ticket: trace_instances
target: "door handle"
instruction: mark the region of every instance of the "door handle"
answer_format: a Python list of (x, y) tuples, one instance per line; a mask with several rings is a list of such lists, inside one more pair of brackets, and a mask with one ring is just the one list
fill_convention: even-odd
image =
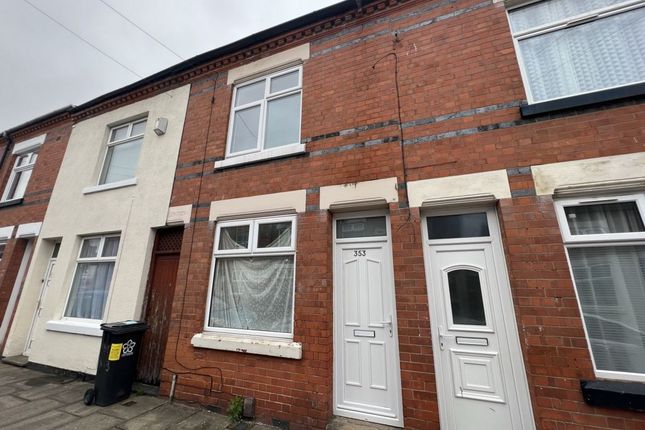
[(443, 330), (443, 326), (440, 325), (439, 328), (439, 335), (440, 349), (443, 350), (445, 349), (445, 343), (447, 338), (453, 338), (456, 336), (445, 334)]
[(390, 315), (390, 319), (387, 321), (382, 321), (381, 323), (384, 327), (387, 326), (387, 329), (390, 337), (394, 336), (393, 335), (393, 327), (392, 318)]

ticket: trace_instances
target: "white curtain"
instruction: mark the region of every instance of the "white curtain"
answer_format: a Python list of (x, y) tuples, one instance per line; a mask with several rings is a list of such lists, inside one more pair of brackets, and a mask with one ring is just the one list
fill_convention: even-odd
[(294, 256), (266, 256), (218, 258), (216, 262), (209, 326), (216, 327), (290, 333), (292, 326), (292, 315), (294, 264)]
[(546, 100), (645, 81), (645, 8), (640, 8), (585, 24), (519, 41), (521, 55), (534, 101)]
[(109, 286), (114, 268), (114, 262), (96, 262), (94, 263), (78, 263), (68, 302), (66, 309), (65, 316), (70, 317), (92, 319), (102, 319)]
[(572, 235), (597, 234), (621, 233), (645, 231), (645, 228), (637, 207), (634, 202), (627, 202), (623, 203), (602, 204), (583, 206), (574, 206), (565, 208), (565, 212)]
[(587, 331), (596, 367), (601, 370), (641, 373), (645, 373), (645, 245), (614, 246), (569, 248), (569, 255)]
[(592, 11), (625, 2), (625, 0), (551, 0), (544, 1), (514, 10), (510, 13), (512, 31), (517, 32), (570, 18)]

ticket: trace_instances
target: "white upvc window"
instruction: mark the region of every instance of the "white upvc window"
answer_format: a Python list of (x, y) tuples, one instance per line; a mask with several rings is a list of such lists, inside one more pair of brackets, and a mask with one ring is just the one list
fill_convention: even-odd
[(101, 185), (123, 181), (136, 177), (136, 171), (137, 167), (147, 121), (146, 119), (141, 119), (112, 127), (109, 131), (107, 149), (98, 185)]
[(27, 152), (29, 153), (18, 154), (14, 166), (3, 194), (2, 201), (8, 201), (23, 198), (33, 170), (36, 161), (38, 156), (37, 152)]
[(6, 246), (6, 241), (2, 240), (0, 240), (0, 261), (2, 260), (3, 256)]
[(101, 236), (87, 237), (83, 239), (76, 262), (76, 267), (65, 310), (63, 317), (88, 320), (102, 320), (116, 262), (120, 241), (120, 235)]
[(645, 0), (544, 0), (509, 10), (509, 20), (526, 92), (530, 104), (644, 82), (645, 81)]
[(570, 199), (556, 201), (557, 216), (564, 239), (571, 272), (597, 377), (645, 382), (645, 194), (637, 194), (608, 198)]
[(294, 215), (285, 217), (271, 217), (219, 222), (216, 229), (209, 296), (206, 314), (205, 330), (242, 335), (252, 335), (287, 338), (293, 338), (293, 319), (295, 276), (295, 239), (296, 219)]
[(276, 72), (250, 81), (235, 85), (230, 118), (226, 158), (255, 153), (268, 152), (287, 146), (300, 144), (301, 118), (302, 67), (298, 66)]

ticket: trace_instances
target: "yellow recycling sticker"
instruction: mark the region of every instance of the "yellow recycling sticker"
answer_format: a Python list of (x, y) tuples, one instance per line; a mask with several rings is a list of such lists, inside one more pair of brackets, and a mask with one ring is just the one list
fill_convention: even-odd
[(117, 361), (120, 359), (122, 347), (124, 345), (121, 343), (116, 343), (111, 345), (108, 360), (111, 361)]

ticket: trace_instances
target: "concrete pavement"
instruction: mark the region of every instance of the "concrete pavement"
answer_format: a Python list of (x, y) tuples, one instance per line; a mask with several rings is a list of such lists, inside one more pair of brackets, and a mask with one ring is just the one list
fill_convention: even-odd
[[(229, 424), (228, 417), (177, 402), (169, 403), (165, 399), (147, 395), (133, 395), (127, 400), (107, 407), (87, 406), (83, 403), (83, 393), (94, 384), (67, 377), (48, 374), (26, 368), (0, 363), (0, 428), (7, 430), (46, 430), (53, 429), (76, 430), (106, 430), (110, 429), (131, 430), (161, 430), (166, 429), (189, 430), (220, 430), (236, 427)], [(239, 430), (269, 430), (274, 428), (266, 425), (243, 422)]]

